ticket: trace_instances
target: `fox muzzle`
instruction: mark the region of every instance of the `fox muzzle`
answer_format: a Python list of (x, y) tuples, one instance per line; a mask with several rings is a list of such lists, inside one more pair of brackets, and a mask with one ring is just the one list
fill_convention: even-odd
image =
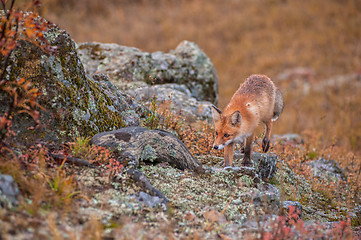
[(222, 144), (220, 145), (213, 145), (213, 148), (216, 150), (220, 150), (224, 148), (226, 146)]

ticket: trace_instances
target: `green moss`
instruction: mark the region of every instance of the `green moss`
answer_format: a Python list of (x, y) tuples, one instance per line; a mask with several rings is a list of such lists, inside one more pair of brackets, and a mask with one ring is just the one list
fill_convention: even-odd
[(268, 183), (273, 184), (271, 185), (279, 186), (280, 184), (280, 183), (276, 176), (274, 176), (270, 179), (269, 179)]
[(308, 156), (308, 159), (312, 159), (310, 160), (317, 158), (318, 156), (318, 154), (314, 151), (310, 151), (312, 152), (309, 152), (307, 156)]

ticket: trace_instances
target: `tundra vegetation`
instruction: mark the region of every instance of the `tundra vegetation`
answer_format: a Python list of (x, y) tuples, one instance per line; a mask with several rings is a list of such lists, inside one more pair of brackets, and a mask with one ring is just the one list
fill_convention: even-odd
[[(0, 180), (15, 183), (20, 191), (20, 197), (8, 200), (0, 199), (0, 238), (101, 239), (210, 239), (235, 239), (242, 230), (244, 239), (354, 239), (360, 237), (361, 215), (361, 160), (360, 156), (361, 124), (359, 120), (361, 96), (359, 90), (361, 53), (359, 24), (361, 20), (361, 4), (356, 1), (330, 1), (326, 4), (310, 0), (302, 1), (230, 1), (228, 5), (221, 1), (110, 1), (106, 4), (99, 0), (69, 1), (49, 0), (42, 7), (39, 2), (1, 0), (2, 11), (0, 30), (1, 65), (0, 72), (1, 113), (0, 118)], [(30, 146), (18, 140), (16, 128), (19, 119), (28, 119), (27, 131), (34, 132), (42, 126), (41, 113), (47, 109), (38, 102), (44, 92), (31, 80), (9, 74), (11, 55), (22, 42), (28, 42), (51, 56), (55, 50), (44, 35), (50, 23), (38, 19), (38, 13), (68, 30), (76, 41), (117, 42), (124, 45), (134, 45), (148, 51), (169, 50), (185, 38), (199, 44), (212, 60), (220, 77), (220, 105), (225, 104), (240, 82), (233, 79), (245, 79), (249, 74), (261, 72), (274, 78), (284, 93), (286, 106), (282, 115), (274, 127), (274, 133), (298, 132), (303, 140), (275, 138), (270, 150), (281, 159), (277, 164), (278, 172), (264, 183), (276, 187), (280, 193), (279, 200), (299, 202), (304, 208), (301, 215), (296, 205), (284, 210), (273, 207), (275, 199), (256, 188), (255, 178), (235, 172), (220, 171), (216, 173), (181, 171), (166, 164), (152, 165), (142, 164), (139, 168), (153, 185), (167, 197), (169, 204), (139, 204), (142, 190), (123, 170), (123, 166), (108, 149), (90, 144), (91, 135), (81, 134), (62, 142), (37, 142)], [(154, 95), (139, 125), (152, 129), (162, 129), (172, 132), (207, 169), (222, 166), (222, 153), (213, 150), (214, 128), (208, 121), (189, 122), (171, 111), (172, 101), (161, 102)], [(343, 169), (340, 179), (332, 179), (318, 176), (312, 169), (312, 160), (331, 159)], [(253, 151), (262, 152), (259, 134)], [(77, 166), (84, 161), (92, 166)], [(14, 180), (4, 179), (4, 175), (11, 176)], [(18, 8), (29, 11), (33, 13), (20, 12)], [(239, 222), (248, 225), (240, 227)]]

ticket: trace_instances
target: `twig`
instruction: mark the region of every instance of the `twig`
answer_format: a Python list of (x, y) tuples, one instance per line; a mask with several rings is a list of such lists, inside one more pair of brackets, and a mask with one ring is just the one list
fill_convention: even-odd
[(144, 174), (139, 171), (135, 169), (129, 169), (125, 172), (128, 174), (129, 174), (136, 183), (140, 187), (149, 191), (150, 195), (157, 196), (162, 199), (162, 203), (167, 203), (168, 201), (166, 197), (157, 189), (152, 186), (149, 182)]
[(56, 154), (48, 153), (48, 157), (49, 156), (53, 158), (61, 160), (65, 160), (66, 158), (67, 162), (69, 162), (75, 165), (80, 166), (84, 166), (92, 168), (95, 168), (95, 165), (86, 160), (78, 158), (64, 156), (59, 154)]
[[(225, 211), (226, 211), (233, 200), (235, 195), (238, 188), (239, 187), (241, 186), (241, 182), (239, 181), (238, 185), (235, 188), (232, 195), (226, 205), (220, 213), (223, 215), (224, 215)], [(206, 229), (210, 229), (210, 228), (214, 223), (214, 222), (218, 220), (218, 217), (213, 219), (207, 224), (208, 225), (204, 228)]]

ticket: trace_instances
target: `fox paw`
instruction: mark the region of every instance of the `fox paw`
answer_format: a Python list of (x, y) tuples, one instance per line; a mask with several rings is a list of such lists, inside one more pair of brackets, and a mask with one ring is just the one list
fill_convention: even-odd
[(245, 147), (244, 146), (240, 148), (240, 151), (241, 153), (245, 153)]
[(262, 148), (263, 152), (267, 152), (269, 150), (270, 144), (270, 140), (267, 138), (263, 138), (262, 144)]
[(241, 166), (251, 166), (252, 164), (250, 158), (244, 158), (241, 164), (243, 165)]

